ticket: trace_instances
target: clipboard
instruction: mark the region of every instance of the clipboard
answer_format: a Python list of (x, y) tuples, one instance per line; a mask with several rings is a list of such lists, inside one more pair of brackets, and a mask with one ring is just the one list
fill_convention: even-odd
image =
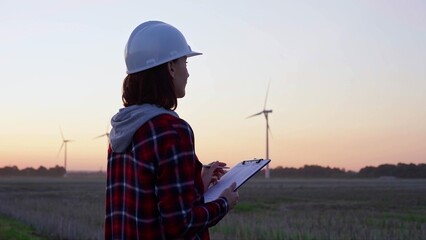
[(205, 192), (204, 197), (206, 203), (217, 199), (223, 191), (227, 188), (235, 181), (237, 185), (236, 190), (240, 187), (253, 176), (271, 161), (270, 159), (254, 159), (252, 160), (246, 160), (241, 162), (236, 165), (225, 174), (221, 178), (217, 184), (211, 187)]

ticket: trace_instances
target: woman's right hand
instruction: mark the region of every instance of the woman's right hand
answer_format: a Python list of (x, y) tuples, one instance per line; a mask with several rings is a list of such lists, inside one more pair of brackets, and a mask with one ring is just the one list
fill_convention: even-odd
[(229, 207), (229, 210), (233, 209), (236, 205), (238, 203), (239, 197), (238, 191), (234, 191), (236, 187), (237, 186), (235, 182), (234, 182), (226, 189), (221, 193), (220, 197), (224, 197), (227, 199)]

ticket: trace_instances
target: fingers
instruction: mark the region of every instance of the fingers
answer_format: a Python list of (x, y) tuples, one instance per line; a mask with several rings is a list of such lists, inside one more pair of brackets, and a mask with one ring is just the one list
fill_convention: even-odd
[(229, 188), (231, 192), (232, 190), (232, 192), (235, 191), (237, 185), (236, 182), (233, 182), (230, 186)]
[(217, 178), (218, 181), (226, 172), (227, 171), (225, 171), (221, 168), (217, 168), (213, 173), (213, 177)]
[(234, 192), (236, 196), (234, 204), (234, 208), (238, 203), (239, 201), (239, 196), (238, 192)]
[(227, 164), (223, 162), (217, 161), (218, 165), (221, 167), (225, 167)]
[(221, 168), (226, 167), (227, 164), (223, 162), (217, 161), (213, 162), (212, 162), (207, 165), (204, 166), (211, 168), (216, 168), (220, 167)]
[(216, 161), (204, 166), (202, 170), (202, 176), (205, 190), (206, 189), (207, 189), (211, 186), (212, 186), (216, 185), (221, 178), (227, 172), (223, 169), (226, 165), (226, 163)]
[(218, 161), (214, 161), (216, 162), (213, 162), (209, 164), (211, 168), (218, 168), (216, 167), (220, 166)]
[(239, 195), (237, 191), (236, 190), (237, 186), (236, 182), (233, 182), (231, 185), (222, 192), (221, 196), (225, 197), (227, 199), (228, 205), (230, 210), (234, 208), (237, 204), (239, 199)]
[(228, 188), (230, 192), (230, 198), (227, 200), (229, 200), (230, 208), (232, 209), (238, 204), (239, 196), (238, 192), (236, 190), (237, 185), (236, 182), (233, 182), (229, 188)]
[(213, 186), (217, 184), (219, 179), (218, 177), (214, 176), (211, 178), (210, 184)]
[(210, 184), (215, 185), (216, 185), (221, 178), (224, 174), (220, 171), (215, 171), (212, 176), (210, 182)]
[(209, 166), (207, 167), (206, 167), (202, 170), (211, 176), (216, 178), (218, 181), (226, 172), (223, 168), (222, 163), (217, 161), (218, 162), (214, 162), (206, 166)]

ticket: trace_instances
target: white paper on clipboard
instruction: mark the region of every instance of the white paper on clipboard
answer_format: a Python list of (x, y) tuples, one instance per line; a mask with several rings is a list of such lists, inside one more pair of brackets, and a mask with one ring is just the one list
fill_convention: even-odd
[(237, 185), (236, 189), (237, 189), (256, 173), (259, 171), (270, 162), (270, 159), (255, 159), (253, 160), (246, 160), (241, 162), (236, 165), (225, 174), (221, 178), (217, 184), (209, 188), (204, 195), (205, 203), (210, 202), (217, 199), (223, 191), (227, 188), (235, 181)]

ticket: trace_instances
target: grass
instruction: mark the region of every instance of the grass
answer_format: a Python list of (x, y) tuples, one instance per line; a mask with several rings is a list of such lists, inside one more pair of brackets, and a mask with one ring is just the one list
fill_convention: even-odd
[(385, 214), (384, 217), (390, 219), (398, 219), (405, 222), (409, 222), (426, 223), (426, 215), (417, 213), (401, 213), (399, 214)]
[(259, 211), (265, 207), (262, 205), (257, 205), (250, 203), (244, 203), (244, 202), (239, 204), (235, 207), (234, 211), (238, 213), (244, 213), (256, 211)]
[[(276, 180), (272, 179), (252, 181), (239, 190), (242, 207), (238, 209), (239, 206), (210, 231), (213, 239), (423, 239), (426, 234), (426, 224), (423, 219), (426, 215), (425, 200), (426, 180), (401, 180), (389, 181), (353, 179), (349, 180), (312, 179), (308, 180)], [(231, 225), (235, 231), (229, 230)]]
[(49, 239), (103, 239), (104, 200), (104, 189), (105, 191), (104, 179), (78, 178), (48, 179), (50, 178), (29, 178), (9, 179), (0, 179), (0, 212), (16, 219), (23, 223), (33, 227), (43, 236)]
[[(426, 180), (396, 180), (386, 181), (375, 179), (269, 179), (252, 179), (239, 189), (240, 200), (236, 208), (210, 230), (212, 239), (287, 239), (291, 240), (350, 239), (406, 239), (414, 240), (426, 239)], [(103, 229), (105, 186), (105, 178), (21, 179), (0, 178), (0, 212), (25, 224), (47, 239), (103, 239)], [(0, 239), (8, 239), (1, 235)]]
[(34, 230), (34, 229), (19, 222), (15, 220), (8, 218), (4, 216), (0, 215), (0, 239), (9, 240), (42, 240), (44, 239), (38, 236), (37, 236)]

